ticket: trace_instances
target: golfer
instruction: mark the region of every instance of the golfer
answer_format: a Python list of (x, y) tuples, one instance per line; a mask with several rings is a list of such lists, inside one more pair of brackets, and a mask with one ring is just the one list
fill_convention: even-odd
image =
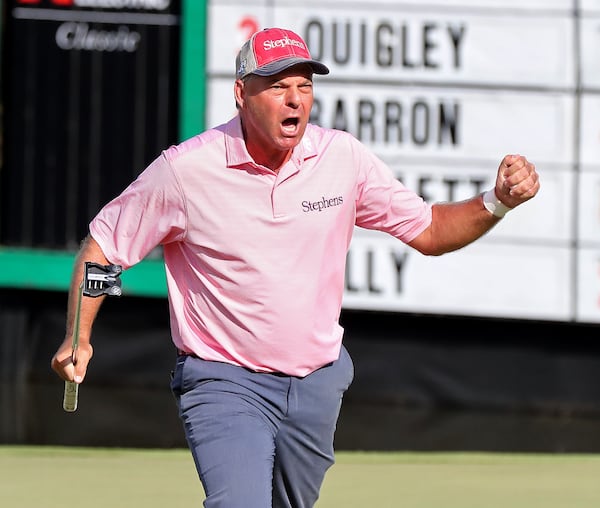
[(167, 278), (172, 338), (177, 354), (171, 386), (209, 508), (314, 507), (327, 470), (334, 464), (334, 435), (342, 399), (353, 378), (353, 363), (342, 343), (343, 330), (339, 323), (343, 292), (346, 257), (355, 226), (386, 232), (424, 255), (435, 256), (462, 248), (488, 232), (507, 212), (537, 195), (540, 183), (534, 165), (521, 155), (507, 155), (500, 161), (493, 189), (462, 202), (430, 204), (399, 182), (384, 163), (349, 133), (308, 124), (313, 100), (313, 74), (328, 74), (328, 67), (312, 59), (305, 43), (296, 33), (277, 27), (256, 32), (242, 47), (236, 59), (236, 75), (233, 90), (238, 112), (231, 120), (163, 151), (118, 197), (106, 204), (92, 221), (77, 257), (71, 287), (66, 336), (51, 362), (60, 378), (81, 383), (92, 355), (91, 328), (102, 299), (86, 298), (82, 305), (77, 365), (71, 363), (71, 339), (76, 299), (84, 261), (119, 264), (126, 269), (138, 263), (157, 246), (162, 246)]

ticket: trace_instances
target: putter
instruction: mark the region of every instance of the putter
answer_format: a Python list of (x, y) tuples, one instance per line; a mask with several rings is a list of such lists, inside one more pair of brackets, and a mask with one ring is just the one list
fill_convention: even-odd
[[(79, 287), (72, 342), (72, 361), (75, 366), (76, 362), (76, 356), (79, 340), (80, 313), (83, 296), (94, 297), (105, 296), (121, 296), (122, 292), (120, 275), (123, 268), (119, 265), (103, 265), (91, 262), (85, 262), (84, 277)], [(78, 398), (79, 384), (71, 381), (65, 381), (63, 404), (63, 409), (68, 412), (72, 412), (76, 411), (78, 404)]]

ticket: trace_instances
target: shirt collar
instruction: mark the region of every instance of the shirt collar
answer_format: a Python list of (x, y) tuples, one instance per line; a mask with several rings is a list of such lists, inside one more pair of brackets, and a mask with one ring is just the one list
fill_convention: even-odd
[[(256, 164), (248, 152), (244, 141), (240, 117), (238, 114), (223, 126), (225, 138), (226, 161), (227, 167), (240, 167), (249, 164), (255, 166)], [(293, 150), (290, 162), (300, 170), (304, 161), (317, 155), (316, 145), (311, 136), (311, 129), (309, 124), (301, 141)]]

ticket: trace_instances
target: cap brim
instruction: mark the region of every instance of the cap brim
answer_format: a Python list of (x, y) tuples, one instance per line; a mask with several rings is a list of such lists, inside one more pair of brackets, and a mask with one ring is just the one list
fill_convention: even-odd
[(283, 71), (295, 65), (306, 64), (310, 66), (315, 74), (325, 75), (330, 73), (329, 68), (320, 62), (313, 60), (291, 57), (293, 58), (288, 58), (277, 61), (258, 68), (249, 74), (255, 74), (261, 76), (271, 76)]

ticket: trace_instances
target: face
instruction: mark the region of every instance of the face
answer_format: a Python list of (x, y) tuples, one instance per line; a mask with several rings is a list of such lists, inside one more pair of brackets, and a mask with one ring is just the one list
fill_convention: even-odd
[(302, 64), (290, 68), (274, 76), (264, 77), (251, 75), (243, 80), (237, 80), (235, 84), (235, 94), (242, 122), (246, 144), (249, 152), (258, 163), (276, 170), (289, 158), (292, 150), (300, 141), (305, 131), (313, 103), (313, 93), (312, 70), (310, 66)]

